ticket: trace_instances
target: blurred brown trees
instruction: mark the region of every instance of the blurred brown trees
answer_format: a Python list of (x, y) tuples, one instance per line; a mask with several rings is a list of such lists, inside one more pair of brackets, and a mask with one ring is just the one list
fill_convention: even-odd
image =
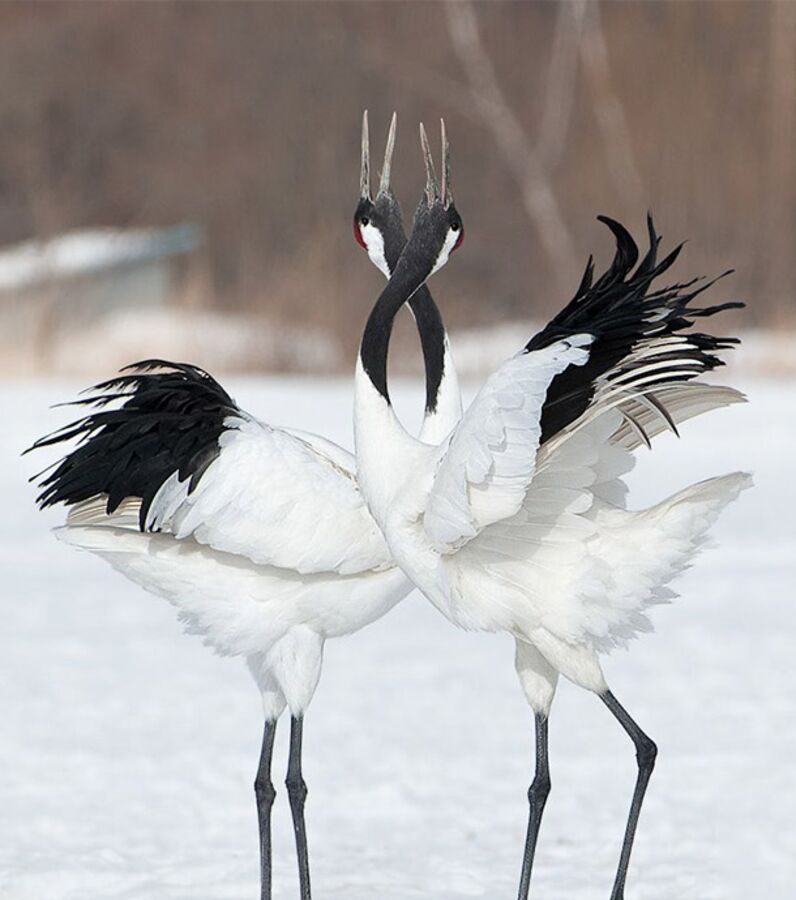
[(377, 147), (393, 108), (400, 114), (394, 183), (409, 215), (423, 182), (415, 126), (445, 116), (452, 141), (456, 197), (468, 230), (465, 248), (435, 285), (447, 319), (456, 326), (548, 314), (574, 289), (589, 251), (606, 260), (611, 240), (593, 218), (600, 211), (623, 219), (643, 238), (645, 212), (651, 208), (665, 239), (690, 241), (678, 274), (714, 273), (733, 266), (738, 275), (716, 287), (717, 298), (733, 295), (749, 301), (746, 323), (793, 326), (796, 312), (791, 260), (796, 241), (796, 4), (787, 2), (527, 3), (138, 3), (29, 2), (0, 5), (0, 244), (83, 226), (152, 226), (187, 220), (203, 223), (207, 234), (207, 302), (222, 308), (261, 309), (292, 324), (305, 322), (336, 332), (347, 353), (353, 351), (363, 317), (381, 282), (352, 242), (349, 225), (357, 190), (359, 122), (363, 107), (371, 110), (372, 141)]

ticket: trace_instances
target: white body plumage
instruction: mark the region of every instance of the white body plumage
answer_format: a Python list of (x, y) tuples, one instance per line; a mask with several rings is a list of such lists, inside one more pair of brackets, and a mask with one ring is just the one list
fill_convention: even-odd
[(60, 539), (105, 559), (113, 568), (149, 592), (165, 598), (177, 608), (188, 632), (201, 635), (206, 643), (222, 655), (244, 656), (261, 692), (266, 719), (277, 719), (287, 705), (293, 715), (301, 715), (310, 703), (319, 679), (325, 639), (350, 634), (383, 616), (412, 589), (410, 583), (397, 567), (345, 576), (328, 573), (301, 576), (276, 567), (254, 563), (244, 556), (218, 551), (190, 539), (178, 540), (167, 534), (148, 534), (129, 527), (70, 525), (56, 530)]
[(353, 633), (384, 615), (413, 588), (395, 564), (359, 490), (351, 454), (329, 441), (311, 434), (268, 426), (242, 412), (226, 419), (217, 454), (192, 492), (176, 471), (158, 491), (146, 515), (146, 532), (138, 531), (139, 502), (129, 499), (109, 515), (104, 495), (74, 506), (58, 536), (66, 542), (100, 556), (128, 578), (177, 606), (192, 633), (199, 633), (219, 654), (245, 656), (262, 693), (266, 717), (275, 719), (287, 705), (294, 716), (303, 714), (317, 686), (325, 639)]
[[(360, 485), (394, 559), (429, 600), (459, 628), (510, 632), (517, 640), (517, 670), (527, 697), (535, 711), (548, 711), (558, 672), (591, 691), (606, 690), (597, 654), (650, 628), (645, 608), (674, 595), (665, 586), (693, 559), (717, 515), (750, 481), (743, 472), (716, 478), (687, 488), (650, 509), (635, 512), (625, 509), (626, 488), (621, 477), (634, 466), (632, 451), (641, 441), (618, 408), (598, 398), (587, 416), (539, 449), (540, 413), (550, 381), (569, 365), (581, 365), (588, 359), (589, 336), (578, 336), (511, 359), (490, 378), (447, 441), (434, 449), (419, 444), (402, 426), (360, 365), (357, 371), (355, 426)], [(676, 423), (711, 408), (742, 400), (737, 391), (700, 384), (683, 384), (658, 392)], [(648, 414), (646, 434), (655, 434), (667, 423)]]

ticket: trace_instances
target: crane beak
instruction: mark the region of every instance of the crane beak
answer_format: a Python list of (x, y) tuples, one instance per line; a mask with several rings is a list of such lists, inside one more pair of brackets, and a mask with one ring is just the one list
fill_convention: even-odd
[(446, 133), (444, 119), (440, 119), (441, 129), (442, 158), (443, 162), (442, 180), (441, 199), (444, 206), (447, 210), (453, 203), (451, 176), (450, 148)]
[(360, 194), (361, 199), (370, 200), (370, 159), (369, 142), (368, 113), (366, 109), (363, 114), (361, 148)]
[(394, 112), (392, 116), (385, 152), (384, 160), (379, 185), (379, 194), (385, 194), (389, 192), (390, 188), (390, 182), (391, 166), (395, 142), (397, 123), (397, 114)]
[(442, 181), (441, 190), (437, 178), (426, 132), (422, 122), (420, 126), (420, 136), (427, 176), (425, 191), (428, 207), (435, 203), (441, 203), (447, 210), (453, 203), (451, 176), (450, 148), (446, 133), (444, 120), (441, 118), (442, 172)]
[(426, 171), (426, 181), (425, 192), (427, 204), (429, 207), (440, 200), (440, 192), (433, 161), (426, 132), (423, 124), (420, 122), (420, 138), (424, 159)]

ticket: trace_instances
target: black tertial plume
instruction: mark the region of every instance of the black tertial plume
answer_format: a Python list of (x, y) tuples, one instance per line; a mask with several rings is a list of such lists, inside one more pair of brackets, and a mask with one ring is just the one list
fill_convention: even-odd
[(563, 338), (582, 333), (594, 335), (588, 363), (581, 367), (570, 367), (554, 379), (548, 392), (542, 415), (542, 441), (546, 440), (577, 419), (588, 407), (598, 387), (621, 377), (629, 390), (633, 387), (635, 375), (644, 376), (645, 391), (650, 392), (655, 386), (693, 379), (723, 364), (717, 353), (739, 343), (738, 339), (688, 331), (697, 319), (703, 319), (729, 309), (743, 308), (743, 302), (729, 302), (703, 308), (692, 305), (694, 300), (726, 273), (712, 280), (696, 279), (653, 290), (651, 284), (673, 266), (684, 245), (677, 245), (662, 261), (657, 259), (660, 242), (650, 215), (647, 220), (649, 247), (640, 264), (638, 247), (627, 229), (615, 220), (600, 215), (599, 219), (611, 230), (617, 244), (611, 266), (594, 281), (594, 265), (591, 256), (574, 298), (525, 346), (528, 351), (537, 350)]
[(190, 479), (190, 490), (194, 489), (208, 466), (219, 453), (218, 439), (224, 430), (226, 417), (242, 415), (233, 399), (208, 373), (193, 365), (150, 359), (125, 367), (120, 374), (89, 389), (88, 395), (68, 405), (88, 407), (89, 411), (81, 418), (36, 441), (27, 451), (74, 440), (78, 443), (65, 457), (31, 480), (41, 478), (38, 502), (42, 508), (60, 503), (69, 506), (99, 496), (107, 497), (106, 512), (113, 513), (126, 498), (140, 498), (139, 525), (144, 530), (148, 510), (158, 489), (176, 470), (181, 480)]

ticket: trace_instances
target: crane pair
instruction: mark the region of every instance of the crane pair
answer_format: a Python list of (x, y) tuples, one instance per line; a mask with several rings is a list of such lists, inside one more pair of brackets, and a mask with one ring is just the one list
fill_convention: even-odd
[[(749, 481), (740, 472), (692, 485), (647, 510), (628, 511), (623, 476), (632, 466), (634, 449), (692, 416), (742, 400), (739, 392), (698, 380), (736, 340), (687, 330), (693, 323), (735, 304), (699, 308), (691, 303), (710, 284), (694, 281), (658, 288), (652, 283), (673, 265), (680, 247), (658, 262), (659, 237), (649, 221), (649, 250), (639, 263), (637, 246), (623, 226), (604, 218), (618, 245), (612, 265), (596, 280), (591, 259), (572, 302), (488, 379), (464, 415), (447, 334), (425, 282), (462, 243), (465, 228), (453, 201), (449, 146), (442, 128), (442, 179), (438, 181), (424, 129), (420, 132), (427, 179), (408, 241), (389, 179), (396, 130), (393, 116), (378, 191), (371, 195), (368, 130), (364, 118), (359, 198), (353, 235), (388, 279), (366, 322), (355, 374), (355, 457), (319, 436), (269, 425), (244, 412), (211, 376), (194, 366), (151, 360), (137, 364), (77, 402), (87, 409), (80, 420), (35, 443), (39, 447), (77, 439), (77, 445), (42, 478), (41, 506), (64, 503), (70, 510), (61, 538), (101, 556), (129, 578), (171, 601), (218, 652), (244, 656), (262, 694), (265, 724), (255, 788), (260, 832), (261, 898), (271, 898), (271, 761), (277, 720), (287, 707), (292, 717), (287, 787), (294, 824), (302, 900), (311, 898), (301, 761), (303, 718), (319, 680), (325, 639), (351, 633), (385, 614), (416, 586), (455, 626), (508, 633), (515, 637), (517, 674), (534, 714), (537, 750), (518, 897), (527, 899), (538, 832), (549, 789), (548, 719), (559, 673), (599, 696), (635, 744), (639, 768), (611, 899), (622, 900), (638, 817), (657, 749), (607, 688), (597, 655), (649, 628), (647, 607), (672, 595), (667, 583), (691, 561), (720, 511)], [(393, 319), (406, 302), (415, 316), (426, 370), (425, 414), (418, 439), (403, 429), (391, 406), (386, 363)]]

